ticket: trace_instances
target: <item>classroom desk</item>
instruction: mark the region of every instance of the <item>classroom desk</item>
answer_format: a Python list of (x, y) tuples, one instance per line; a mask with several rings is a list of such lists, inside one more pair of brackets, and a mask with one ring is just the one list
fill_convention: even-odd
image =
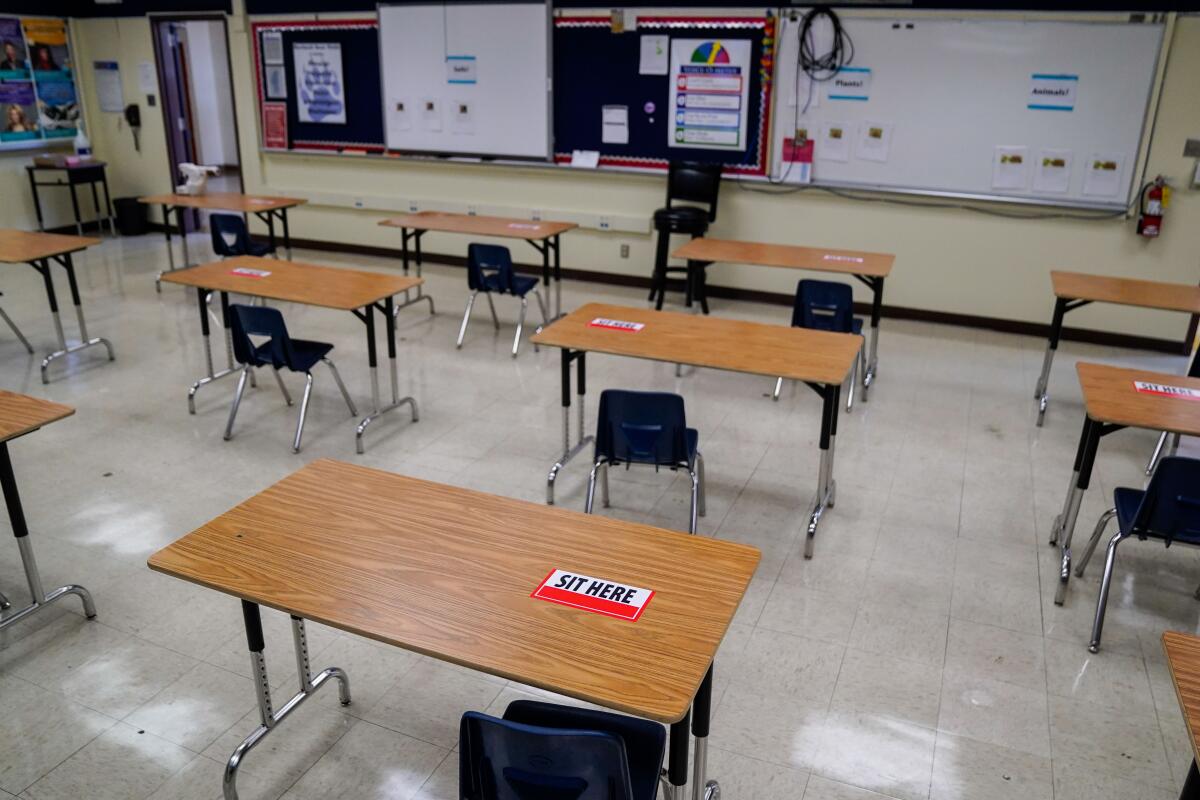
[[(166, 273), (161, 280), (196, 288), (208, 373), (192, 385), (188, 394), (189, 413), (195, 414), (194, 397), (199, 388), (238, 371), (234, 365), (228, 297), (230, 293), (352, 312), (366, 327), (368, 360), (371, 376), (373, 411), (361, 420), (356, 426), (356, 448), (358, 453), (364, 453), (363, 436), (369, 424), (383, 414), (406, 404), (411, 405), (413, 422), (419, 419), (417, 401), (411, 397), (400, 398), (396, 358), (394, 296), (420, 286), (420, 278), (314, 265), (259, 257), (241, 256)], [(226, 340), (227, 368), (214, 373), (206, 299), (211, 292), (219, 292)], [(374, 313), (378, 309), (384, 318), (391, 379), (392, 401), (386, 407), (380, 407)], [(266, 275), (240, 274), (234, 270), (252, 270)]]
[[(55, 327), (59, 349), (46, 355), (41, 364), (41, 377), (43, 384), (48, 383), (48, 367), (53, 360), (101, 344), (106, 348), (110, 362), (115, 358), (111, 342), (103, 338), (89, 338), (71, 254), (101, 242), (96, 238), (5, 229), (0, 229), (0, 263), (27, 263), (41, 274)], [(68, 346), (62, 325), (51, 270), (51, 261), (57, 263), (66, 271), (80, 334), (80, 343)]]
[[(555, 286), (555, 309), (552, 316), (556, 318), (562, 314), (561, 286), (560, 234), (577, 227), (574, 222), (536, 221), (499, 217), (460, 214), (434, 211), (424, 211), (386, 219), (380, 222), (380, 226), (395, 227), (401, 229), (403, 266), (406, 274), (409, 268), (409, 240), (413, 242), (419, 277), (422, 258), (420, 237), (430, 231), (525, 240), (542, 255), (543, 283), (549, 287), (552, 273)], [(553, 274), (551, 270), (551, 253), (553, 253)]]
[[(285, 717), (329, 679), (338, 680), (342, 704), (352, 702), (347, 675), (334, 666), (311, 677), (304, 628), (306, 619), (462, 666), (671, 725), (670, 781), (679, 799), (687, 777), (689, 715), (696, 740), (696, 798), (704, 785), (713, 658), (757, 566), (760, 554), (754, 547), (532, 504), (330, 460), (316, 460), (150, 557), (149, 568), (241, 598), (262, 724), (232, 753), (224, 775), (224, 798), (235, 800), (237, 771), (244, 757)], [(555, 568), (648, 589), (655, 593), (634, 622), (530, 597)], [(260, 605), (291, 615), (301, 690), (275, 711), (264, 660)]]
[[(563, 453), (548, 472), (547, 503), (553, 504), (556, 475), (595, 438), (584, 433), (585, 357), (588, 351), (711, 368), (802, 381), (824, 399), (819, 440), (820, 460), (817, 491), (807, 528), (805, 558), (812, 558), (815, 533), (824, 510), (835, 504), (836, 490), (833, 469), (840, 392), (862, 345), (860, 336), (638, 308), (590, 303), (553, 322), (531, 339), (535, 344), (562, 348), (561, 375), (563, 418)], [(577, 362), (579, 440), (573, 447), (570, 441), (571, 361)], [(597, 318), (644, 324), (637, 332), (590, 325)]]
[(1056, 592), (1055, 603), (1062, 606), (1070, 575), (1072, 538), (1082, 498), (1088, 488), (1099, 441), (1102, 437), (1128, 427), (1134, 427), (1193, 436), (1200, 435), (1200, 400), (1191, 400), (1138, 391), (1134, 382), (1144, 382), (1200, 391), (1200, 379), (1147, 371), (1121, 368), (1080, 361), (1077, 370), (1085, 405), (1085, 419), (1062, 512), (1055, 518), (1050, 538), (1051, 545), (1061, 545), (1060, 582)]
[(869, 389), (877, 372), (877, 351), (884, 282), (890, 274), (895, 257), (890, 254), (714, 239), (702, 237), (691, 240), (673, 253), (672, 258), (685, 259), (698, 268), (698, 280), (694, 281), (704, 313), (708, 314), (705, 270), (711, 263), (722, 262), (790, 269), (837, 273), (851, 275), (871, 289), (873, 297), (870, 320), (870, 339), (866, 369), (862, 377), (862, 400), (867, 402)]
[(1118, 278), (1063, 271), (1051, 271), (1053, 290), (1056, 298), (1047, 347), (1042, 368), (1034, 396), (1038, 403), (1037, 425), (1042, 427), (1048, 402), (1047, 386), (1052, 363), (1059, 342), (1065, 313), (1095, 302), (1181, 312), (1200, 315), (1200, 287), (1136, 279)]
[(249, 195), (235, 192), (208, 192), (201, 195), (190, 195), (173, 193), (140, 197), (138, 201), (146, 205), (161, 205), (170, 269), (159, 273), (156, 279), (156, 289), (161, 290), (160, 281), (165, 273), (176, 269), (171, 241), (170, 213), (175, 212), (181, 241), (183, 269), (189, 266), (189, 261), (185, 215), (189, 210), (224, 211), (255, 215), (268, 226), (269, 241), (272, 248), (276, 247), (275, 218), (279, 219), (282, 226), (283, 242), (289, 260), (292, 255), (287, 211), (291, 208), (306, 204), (307, 200), (302, 198)]
[[(76, 187), (82, 185), (90, 185), (98, 229), (102, 232), (104, 218), (108, 220), (110, 231), (115, 237), (116, 233), (110, 193), (106, 178), (106, 162), (95, 160), (82, 160), (72, 165), (65, 154), (51, 157), (37, 157), (31, 165), (26, 167), (40, 232), (45, 230), (42, 209), (40, 204), (39, 187), (68, 187), (71, 198), (77, 235), (83, 236), (82, 221)], [(37, 178), (38, 172), (61, 172), (63, 177), (52, 181), (40, 182)], [(96, 187), (99, 183), (104, 189), (106, 215), (102, 216)]]
[(1197, 766), (1197, 761), (1200, 757), (1200, 637), (1180, 632), (1168, 631), (1162, 634), (1162, 643), (1180, 707), (1191, 739), (1194, 757), (1179, 800), (1197, 800), (1200, 796), (1200, 771)]
[(90, 619), (97, 615), (90, 593), (80, 585), (65, 585), (48, 593), (44, 590), (34, 554), (16, 483), (8, 447), (9, 441), (74, 414), (75, 410), (71, 407), (42, 399), (0, 390), (0, 483), (19, 550), (31, 597), (31, 604), (12, 613), (10, 601), (0, 593), (0, 631), (46, 607), (65, 596), (72, 594), (81, 598), (86, 616)]

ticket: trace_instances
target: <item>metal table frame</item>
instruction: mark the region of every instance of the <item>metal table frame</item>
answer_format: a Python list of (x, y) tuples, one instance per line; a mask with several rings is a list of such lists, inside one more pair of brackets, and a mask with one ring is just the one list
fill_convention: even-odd
[[(594, 442), (594, 436), (584, 434), (585, 419), (584, 400), (586, 392), (586, 351), (562, 348), (561, 373), (561, 403), (563, 412), (563, 452), (550, 468), (547, 479), (547, 504), (554, 505), (554, 487), (559, 472), (589, 444)], [(807, 523), (804, 557), (810, 560), (813, 555), (815, 534), (820, 520), (826, 509), (834, 507), (836, 500), (836, 481), (833, 474), (841, 385), (828, 385), (805, 381), (807, 385), (822, 398), (822, 414), (819, 444), (820, 458), (817, 489)], [(576, 362), (579, 436), (578, 441), (572, 446), (570, 433), (571, 379), (571, 362)]]
[[(52, 351), (43, 358), (41, 365), (41, 377), (43, 385), (49, 383), (48, 368), (52, 361), (72, 353), (78, 352), (97, 345), (102, 345), (106, 348), (109, 362), (115, 359), (113, 347), (107, 339), (99, 337), (89, 338), (71, 252), (68, 252), (26, 262), (42, 275), (47, 297), (57, 336), (58, 350)], [(80, 343), (73, 345), (67, 344), (59, 311), (57, 297), (51, 272), (51, 261), (58, 263), (66, 271), (72, 299), (75, 307), (80, 337)]]
[[(395, 332), (396, 306), (394, 297), (388, 296), (384, 300), (351, 311), (366, 327), (368, 358), (371, 376), (372, 410), (356, 424), (356, 451), (360, 454), (364, 453), (364, 434), (371, 423), (384, 414), (405, 405), (411, 406), (412, 422), (420, 421), (418, 403), (413, 396), (400, 397), (397, 363)], [(208, 309), (208, 300), (213, 290), (196, 288), (206, 362), (207, 374), (192, 384), (188, 393), (189, 414), (195, 414), (195, 395), (200, 388), (230, 375), (237, 374), (241, 371), (234, 361), (228, 291), (219, 292), (226, 347), (227, 367), (218, 372), (214, 370)], [(374, 313), (380, 311), (384, 318), (390, 371), (391, 402), (381, 407)]]
[[(161, 279), (164, 274), (191, 266), (187, 242), (186, 213), (190, 211), (215, 211), (219, 209), (203, 209), (188, 205), (162, 204), (163, 224), (167, 247), (169, 266), (167, 270), (160, 271), (156, 277), (156, 291), (161, 292)], [(268, 239), (273, 253), (277, 245), (275, 222), (278, 217), (282, 228), (283, 244), (288, 260), (292, 259), (292, 250), (287, 212), (289, 207), (270, 208), (251, 212), (268, 227)], [(182, 266), (176, 267), (172, 242), (170, 215), (175, 212), (178, 233), (181, 243)]]
[[(83, 184), (90, 185), (98, 229), (103, 233), (103, 220), (108, 219), (110, 233), (116, 236), (115, 221), (112, 209), (111, 196), (106, 177), (106, 164), (82, 162), (75, 166), (26, 165), (26, 168), (31, 188), (38, 224), (38, 231), (45, 231), (43, 215), (38, 187), (58, 187), (65, 186), (69, 188), (74, 214), (77, 235), (83, 235), (82, 222), (76, 186)], [(67, 179), (49, 182), (38, 182), (34, 173), (39, 170), (50, 171), (62, 171), (67, 173)], [(96, 186), (98, 182), (104, 189), (106, 216), (102, 216)]]

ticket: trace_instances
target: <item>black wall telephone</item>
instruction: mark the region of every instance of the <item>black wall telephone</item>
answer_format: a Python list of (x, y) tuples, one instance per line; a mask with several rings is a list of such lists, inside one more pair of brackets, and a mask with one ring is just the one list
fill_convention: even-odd
[(140, 109), (137, 104), (128, 104), (124, 111), (124, 117), (132, 132), (134, 139), (135, 150), (140, 152), (140, 139), (139, 137), (141, 124)]

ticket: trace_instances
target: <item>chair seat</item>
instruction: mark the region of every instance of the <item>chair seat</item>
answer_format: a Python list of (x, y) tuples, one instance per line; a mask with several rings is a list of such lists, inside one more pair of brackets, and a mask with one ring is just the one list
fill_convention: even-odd
[[(1114, 504), (1117, 516), (1119, 528), (1122, 532), (1131, 532), (1139, 508), (1146, 492), (1142, 490), (1124, 487), (1119, 487), (1114, 490)], [(1182, 531), (1175, 534), (1174, 541), (1195, 545), (1200, 545), (1200, 532), (1196, 533)], [(1136, 530), (1136, 535), (1143, 538), (1164, 539), (1153, 530), (1143, 529)]]
[(609, 712), (533, 701), (514, 701), (507, 707), (503, 718), (507, 721), (544, 728), (599, 731), (619, 736), (624, 742), (634, 800), (653, 800), (657, 796), (659, 776), (663, 761), (666, 738), (666, 729), (656, 722)]
[(246, 254), (250, 256), (264, 257), (273, 253), (275, 249), (267, 242), (257, 242), (249, 241), (246, 245)]
[(709, 224), (708, 212), (702, 208), (691, 206), (675, 206), (656, 210), (653, 215), (654, 229), (662, 231), (689, 233), (698, 235), (707, 232)]
[[(523, 297), (529, 292), (537, 287), (539, 280), (535, 277), (522, 276), (513, 274), (511, 278), (512, 288), (512, 294), (519, 297)], [(502, 294), (508, 292), (503, 284), (502, 276), (498, 273), (484, 275), (484, 282), (483, 291), (495, 292)]]
[(299, 372), (307, 372), (331, 352), (334, 347), (333, 344), (292, 338), (290, 341), (293, 355), (293, 363), (290, 367), (282, 363), (273, 363), (270, 354), (271, 342), (256, 346), (254, 352), (254, 366), (271, 366), (278, 369), (286, 368)]

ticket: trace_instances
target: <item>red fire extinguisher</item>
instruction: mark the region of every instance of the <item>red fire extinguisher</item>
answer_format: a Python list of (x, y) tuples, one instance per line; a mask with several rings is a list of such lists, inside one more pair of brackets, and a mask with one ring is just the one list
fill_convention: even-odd
[(1147, 238), (1155, 238), (1160, 235), (1163, 222), (1164, 211), (1169, 202), (1171, 188), (1166, 185), (1164, 177), (1159, 174), (1153, 181), (1149, 182), (1142, 188), (1139, 205), (1139, 216), (1137, 224), (1137, 234)]

